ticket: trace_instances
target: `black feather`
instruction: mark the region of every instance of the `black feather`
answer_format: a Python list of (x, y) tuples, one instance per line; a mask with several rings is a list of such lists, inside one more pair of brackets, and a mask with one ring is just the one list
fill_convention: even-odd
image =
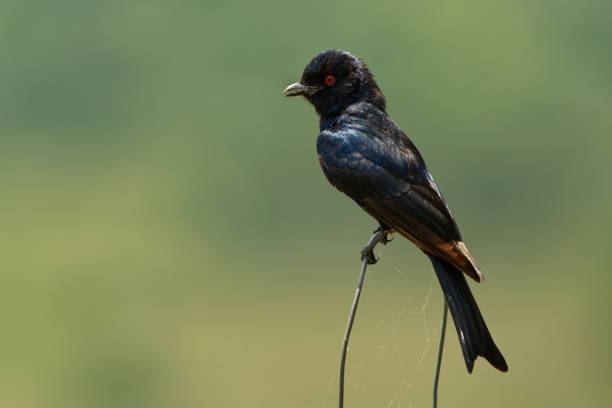
[(463, 353), (468, 372), (471, 373), (477, 356), (483, 356), (495, 367), (504, 372), (509, 369), (503, 356), (495, 344), (492, 338), (464, 276), (462, 272), (445, 261), (435, 256), (429, 255), (443, 291), (454, 321)]
[[(367, 66), (359, 59), (346, 52), (331, 50), (318, 55), (306, 66), (300, 82), (289, 87), (287, 96), (304, 95), (314, 106), (320, 117), (320, 133), (317, 140), (317, 149), (321, 166), (330, 183), (353, 199), (385, 228), (399, 233), (410, 240), (430, 256), (451, 311), (461, 343), (468, 371), (472, 372), (474, 361), (478, 355), (484, 356), (492, 365), (503, 371), (507, 370), (506, 362), (494, 343), (475, 302), (463, 273), (479, 282), (482, 276), (463, 241), (456, 223), (442, 195), (429, 172), (419, 151), (407, 136), (386, 113), (386, 101)], [(335, 78), (330, 84), (324, 81), (329, 75)]]

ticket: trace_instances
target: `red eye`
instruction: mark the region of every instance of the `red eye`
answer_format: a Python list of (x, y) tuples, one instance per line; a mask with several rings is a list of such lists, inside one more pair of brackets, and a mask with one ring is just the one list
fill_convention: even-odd
[(335, 77), (331, 75), (329, 75), (324, 78), (324, 80), (325, 84), (329, 86), (334, 84), (335, 82)]

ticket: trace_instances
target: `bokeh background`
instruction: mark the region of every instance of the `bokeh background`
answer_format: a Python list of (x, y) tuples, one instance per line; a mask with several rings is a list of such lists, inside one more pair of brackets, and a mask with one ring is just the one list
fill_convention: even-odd
[[(507, 358), (511, 372), (502, 375), (479, 359), (472, 375), (467, 375), (453, 326), (449, 329), (440, 389), (441, 407), (611, 406), (610, 238), (612, 195), (610, 168), (612, 113), (611, 1), (319, 1), (290, 3), (283, 1), (3, 1), (0, 7), (0, 158), (2, 271), (0, 275), (0, 407), (335, 407), (339, 350), (359, 270), (359, 251), (377, 224), (325, 181), (316, 157), (317, 118), (305, 100), (281, 98), (282, 88), (298, 79), (304, 66), (318, 51), (340, 47), (366, 59), (387, 97), (389, 113), (417, 144), (453, 210), (467, 242), (488, 280), (472, 286), (495, 339)], [(428, 407), (443, 299), (429, 261), (404, 239), (398, 239), (376, 252), (382, 260), (369, 270), (349, 353), (346, 407)]]

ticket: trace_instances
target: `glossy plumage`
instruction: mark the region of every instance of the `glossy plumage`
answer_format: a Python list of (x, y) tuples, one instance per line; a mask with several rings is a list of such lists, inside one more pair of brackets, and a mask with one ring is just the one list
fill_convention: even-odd
[[(320, 117), (320, 133), (317, 139), (317, 149), (321, 166), (330, 183), (346, 194), (378, 221), (383, 228), (397, 232), (414, 243), (430, 257), (449, 305), (457, 330), (468, 370), (472, 371), (474, 361), (478, 355), (484, 356), (492, 365), (503, 371), (507, 370), (506, 362), (493, 341), (462, 272), (479, 282), (483, 277), (463, 241), (456, 223), (443, 197), (430, 174), (420, 153), (406, 135), (385, 112), (386, 101), (368, 68), (360, 59), (342, 51), (332, 50), (317, 55), (307, 66), (300, 82), (289, 87), (285, 92), (287, 96), (303, 95), (313, 104)], [(333, 86), (323, 78), (334, 76)]]

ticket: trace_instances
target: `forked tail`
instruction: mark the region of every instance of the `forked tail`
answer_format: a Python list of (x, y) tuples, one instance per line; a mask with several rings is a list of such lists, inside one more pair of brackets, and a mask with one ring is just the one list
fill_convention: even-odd
[(475, 360), (479, 355), (484, 357), (496, 368), (504, 372), (508, 370), (505, 359), (495, 344), (491, 336), (465, 278), (462, 272), (447, 262), (433, 255), (429, 255), (448, 303), (456, 328), (466, 364), (468, 372), (472, 372)]

